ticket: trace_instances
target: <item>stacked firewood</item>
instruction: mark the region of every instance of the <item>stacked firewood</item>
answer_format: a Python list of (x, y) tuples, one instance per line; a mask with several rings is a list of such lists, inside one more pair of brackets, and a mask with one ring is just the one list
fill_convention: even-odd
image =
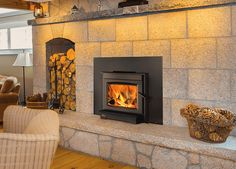
[(43, 93), (43, 94), (42, 96), (39, 92), (38, 94), (35, 94), (31, 96), (27, 96), (26, 103), (27, 108), (38, 109), (47, 109), (48, 107), (48, 95), (47, 93)]
[(65, 53), (67, 54), (61, 53), (56, 53), (51, 56), (48, 63), (49, 67), (50, 79), (50, 87), (49, 96), (48, 94), (49, 101), (56, 97), (56, 96), (60, 98), (60, 104), (62, 104), (65, 109), (75, 111), (76, 109), (76, 74), (75, 57), (75, 53), (74, 49), (70, 49)]
[(181, 115), (187, 119), (189, 127), (190, 135), (195, 138), (205, 141), (210, 142), (217, 142), (217, 143), (226, 141), (227, 138), (230, 133), (235, 125), (236, 125), (236, 115), (229, 111), (222, 109), (216, 108), (200, 107), (196, 105), (193, 104), (189, 104), (184, 108), (180, 110)]

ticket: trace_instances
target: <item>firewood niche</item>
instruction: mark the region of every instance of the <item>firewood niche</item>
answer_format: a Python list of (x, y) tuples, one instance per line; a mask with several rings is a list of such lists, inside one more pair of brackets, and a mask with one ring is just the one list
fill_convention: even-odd
[(59, 109), (61, 113), (65, 110), (71, 110), (76, 111), (76, 76), (75, 53), (75, 43), (67, 39), (60, 38), (53, 39), (46, 43), (47, 65), (48, 69), (47, 78), (47, 87), (49, 103), (49, 107), (52, 109)]

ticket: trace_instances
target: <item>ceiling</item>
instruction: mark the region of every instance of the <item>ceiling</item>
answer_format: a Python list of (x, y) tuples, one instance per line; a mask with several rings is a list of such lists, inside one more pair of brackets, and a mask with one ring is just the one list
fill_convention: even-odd
[(12, 9), (4, 8), (0, 8), (0, 16), (2, 14), (6, 14), (19, 11), (19, 10)]
[(16, 9), (20, 9), (29, 10), (30, 3), (22, 0), (0, 0), (0, 8)]

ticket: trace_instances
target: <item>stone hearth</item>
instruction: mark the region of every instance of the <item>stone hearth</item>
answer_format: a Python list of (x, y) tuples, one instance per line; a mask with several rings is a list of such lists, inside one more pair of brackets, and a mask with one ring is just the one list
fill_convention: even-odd
[(143, 167), (148, 169), (153, 168), (159, 169), (160, 168), (171, 169), (175, 168), (182, 169), (196, 168), (207, 169), (211, 168), (228, 169), (235, 169), (236, 165), (236, 138), (231, 136), (230, 136), (224, 144), (212, 144), (199, 141), (191, 138), (189, 135), (187, 128), (164, 126), (152, 124), (141, 124), (135, 125), (116, 121), (99, 119), (101, 118), (99, 116), (81, 113), (67, 112), (60, 116), (61, 132), (61, 138), (60, 145), (67, 148), (80, 151), (92, 155), (101, 157), (107, 159), (129, 164), (139, 167)]

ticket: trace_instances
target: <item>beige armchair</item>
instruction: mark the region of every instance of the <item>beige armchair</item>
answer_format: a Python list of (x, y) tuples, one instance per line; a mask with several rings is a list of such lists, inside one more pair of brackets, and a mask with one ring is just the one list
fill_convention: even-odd
[(8, 106), (4, 113), (3, 126), (5, 132), (0, 134), (0, 169), (9, 169), (13, 168), (20, 169), (49, 169), (58, 145), (59, 137), (59, 123), (58, 114), (51, 110), (28, 109), (20, 106)]

